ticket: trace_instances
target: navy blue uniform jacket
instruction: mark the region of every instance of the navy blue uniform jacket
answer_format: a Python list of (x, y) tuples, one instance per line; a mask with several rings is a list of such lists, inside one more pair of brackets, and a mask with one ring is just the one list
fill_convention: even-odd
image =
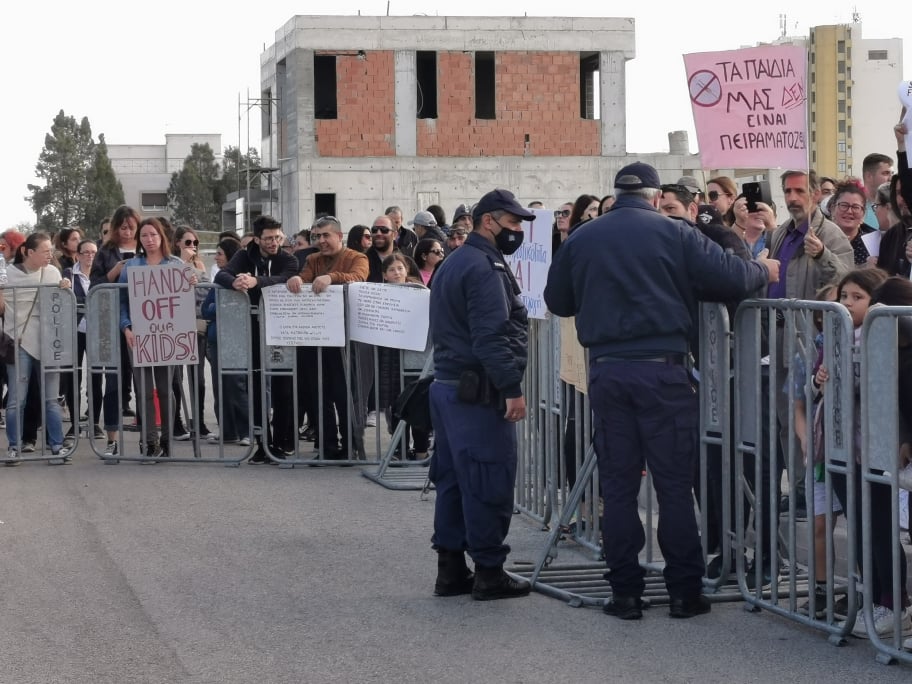
[(699, 300), (716, 301), (742, 299), (768, 281), (767, 269), (758, 263), (729, 254), (687, 223), (660, 215), (645, 199), (630, 195), (621, 195), (610, 212), (579, 227), (563, 244), (552, 260), (544, 296), (549, 310), (560, 317), (576, 316), (577, 337), (593, 358), (604, 355), (643, 356), (665, 353), (686, 353), (696, 322), (696, 308)]
[(489, 241), (477, 233), (470, 233), (462, 247), (452, 252), (435, 271), (430, 303), (430, 323), (434, 355), (435, 377), (442, 380), (458, 380), (462, 371), (471, 369), (484, 371), (495, 388), (508, 399), (522, 396), (521, 384), (527, 361), (528, 318), (525, 306), (514, 289), (514, 281), (500, 251)]

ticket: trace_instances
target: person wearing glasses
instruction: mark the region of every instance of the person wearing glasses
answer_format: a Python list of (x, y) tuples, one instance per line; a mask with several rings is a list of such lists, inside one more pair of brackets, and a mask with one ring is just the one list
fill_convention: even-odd
[(555, 220), (553, 225), (552, 236), (552, 254), (555, 253), (563, 241), (567, 238), (571, 226), (570, 219), (573, 208), (573, 203), (568, 202), (561, 205), (554, 213)]
[(370, 229), (371, 239), (371, 245), (365, 252), (369, 265), (369, 271), (368, 282), (380, 283), (384, 281), (382, 265), (383, 260), (396, 251), (394, 230), (390, 218), (386, 215), (382, 215), (375, 218)]
[[(372, 364), (369, 370), (365, 367), (366, 357), (372, 358), (372, 354), (360, 352), (369, 350), (369, 346), (352, 343), (352, 384), (350, 397), (347, 388), (343, 348), (322, 347), (323, 372), (322, 376), (323, 410), (318, 432), (319, 446), (323, 460), (349, 460), (363, 457), (363, 431), (366, 414), (366, 395), (373, 377)], [(341, 225), (337, 217), (327, 216), (316, 221), (311, 234), (320, 251), (309, 256), (301, 273), (288, 279), (286, 284), (289, 291), (298, 293), (308, 284), (314, 294), (325, 292), (330, 286), (367, 281), (370, 274), (368, 259), (366, 255), (345, 246)], [(349, 451), (349, 422), (352, 426), (351, 447), (353, 452)], [(349, 403), (350, 399), (354, 410), (350, 422)], [(358, 378), (367, 383), (366, 390)]]
[(713, 205), (722, 216), (725, 224), (730, 227), (734, 224), (734, 215), (731, 209), (734, 202), (738, 195), (736, 183), (729, 176), (717, 176), (707, 181), (707, 198), (709, 203)]
[(349, 248), (366, 254), (367, 249), (372, 246), (372, 236), (369, 227), (361, 224), (357, 224), (350, 229), (348, 233), (346, 245)]
[[(201, 308), (207, 293), (206, 288), (197, 288), (195, 292), (198, 336), (198, 363), (195, 369), (188, 369), (191, 396), (196, 396), (199, 408), (194, 407), (194, 411), (197, 416), (193, 423), (194, 432), (198, 432), (200, 438), (206, 439), (213, 435), (204, 421), (206, 387), (204, 371), (205, 369), (208, 322), (203, 318)], [(209, 283), (210, 279), (203, 260), (199, 255), (199, 238), (190, 226), (182, 225), (175, 229), (172, 252), (179, 256), (180, 260), (192, 268), (200, 283)], [(179, 441), (189, 440), (191, 435), (187, 430), (182, 419), (182, 389), (183, 367), (179, 366), (175, 370), (172, 386), (174, 394), (174, 440)]]
[[(262, 288), (284, 283), (297, 274), (297, 259), (282, 250), (286, 238), (281, 223), (269, 215), (261, 215), (253, 221), (253, 238), (245, 248), (238, 250), (225, 267), (216, 276), (215, 282), (219, 286), (247, 293), (252, 307), (260, 304)], [(264, 447), (264, 438), (273, 457), (280, 460), (294, 451), (294, 426), (292, 384), (289, 377), (277, 376), (271, 377), (271, 397), (274, 408), (271, 430), (268, 419), (263, 417), (268, 411), (260, 391), (260, 374), (262, 370), (262, 357), (258, 321), (251, 311), (251, 327), (252, 383), (250, 389), (253, 396), (253, 427), (260, 428), (255, 449), (249, 461), (254, 464), (271, 462)], [(247, 426), (241, 426), (237, 429), (241, 435)]]
[(422, 281), (425, 286), (429, 287), (436, 268), (444, 261), (445, 253), (441, 242), (432, 238), (424, 238), (416, 245), (414, 260), (418, 267)]
[(863, 189), (853, 182), (846, 182), (837, 185), (831, 204), (832, 220), (842, 231), (852, 246), (855, 266), (877, 263), (876, 258), (872, 256), (861, 236), (874, 232), (878, 229), (864, 223), (866, 197)]
[[(82, 239), (76, 249), (76, 263), (63, 272), (63, 277), (71, 281), (73, 292), (79, 305), (84, 306), (90, 286), (90, 271), (98, 249), (94, 240)], [(84, 314), (77, 321), (77, 354), (75, 362), (78, 369), (78, 385), (65, 394), (68, 409), (71, 417), (78, 416), (77, 398), (81, 396), (83, 377), (82, 364), (86, 352), (87, 334), (87, 324)], [(93, 414), (91, 423), (94, 427), (94, 437), (103, 439), (106, 435), (99, 424), (102, 407), (102, 374), (92, 372), (90, 380), (90, 388)], [(65, 442), (74, 438), (74, 429), (72, 425), (65, 437)], [(74, 427), (78, 422), (75, 417), (72, 421)]]

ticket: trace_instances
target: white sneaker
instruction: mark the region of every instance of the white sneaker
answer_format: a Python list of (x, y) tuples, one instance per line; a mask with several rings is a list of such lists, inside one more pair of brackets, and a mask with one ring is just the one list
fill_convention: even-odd
[(912, 651), (912, 637), (911, 637), (904, 640), (902, 645), (905, 650), (907, 650)]
[[(892, 635), (895, 616), (891, 609), (881, 605), (873, 605), (874, 632), (881, 637)], [(851, 633), (858, 638), (869, 638), (864, 611), (860, 609)], [(908, 609), (904, 609), (901, 614), (900, 621), (900, 629), (903, 634), (912, 633), (912, 615)]]
[(370, 427), (376, 427), (377, 423), (377, 416), (376, 411), (371, 411), (367, 414), (365, 426)]
[(107, 442), (106, 446), (103, 452), (103, 456), (110, 458), (116, 456), (118, 453), (118, 442), (113, 440)]
[(206, 441), (210, 443), (217, 443), (219, 440), (219, 434), (215, 432), (210, 432), (206, 437)]
[(250, 446), (251, 442), (249, 437), (245, 436), (245, 437), (240, 438), (237, 443), (241, 446), (246, 446), (244, 447)]
[(18, 466), (21, 462), (21, 458), (18, 451), (15, 447), (12, 447), (8, 450), (7, 459), (4, 465), (9, 466)]

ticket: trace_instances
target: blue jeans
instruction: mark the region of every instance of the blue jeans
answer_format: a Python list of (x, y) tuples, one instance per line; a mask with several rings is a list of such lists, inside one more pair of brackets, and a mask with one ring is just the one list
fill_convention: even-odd
[(57, 401), (59, 390), (59, 373), (41, 374), (41, 361), (34, 358), (18, 346), (18, 368), (13, 365), (7, 365), (7, 375), (10, 380), (8, 384), (7, 421), (6, 430), (10, 448), (18, 448), (20, 433), (21, 417), (26, 401), (30, 376), (33, 366), (44, 382), (45, 419), (52, 452), (59, 451), (63, 442), (63, 434), (61, 409)]

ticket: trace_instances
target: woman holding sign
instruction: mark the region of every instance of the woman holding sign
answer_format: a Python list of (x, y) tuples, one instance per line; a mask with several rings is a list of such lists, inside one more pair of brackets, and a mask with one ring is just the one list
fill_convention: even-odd
[[(147, 366), (139, 367), (134, 363), (133, 369), (135, 386), (144, 436), (145, 454), (147, 458), (169, 457), (169, 440), (172, 411), (171, 402), (171, 366), (160, 364), (151, 367)], [(161, 224), (156, 218), (147, 218), (140, 223), (137, 256), (125, 262), (119, 276), (119, 282), (127, 284), (129, 268), (133, 267), (158, 265), (181, 269), (188, 268), (179, 258), (171, 256), (169, 243)], [(136, 339), (133, 331), (128, 291), (121, 290), (121, 327), (129, 349), (134, 356)], [(154, 393), (156, 389), (160, 401), (161, 437), (159, 441), (155, 423)], [(188, 279), (190, 285), (195, 286), (199, 280), (194, 272)]]

